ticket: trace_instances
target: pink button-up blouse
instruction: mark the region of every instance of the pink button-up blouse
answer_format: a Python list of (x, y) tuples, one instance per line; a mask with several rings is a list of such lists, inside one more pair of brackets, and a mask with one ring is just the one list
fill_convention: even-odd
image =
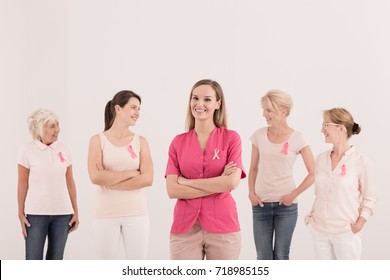
[[(222, 174), (226, 164), (232, 161), (236, 163), (237, 167), (241, 169), (241, 179), (246, 177), (243, 166), (241, 157), (242, 151), (240, 137), (237, 132), (223, 128), (216, 127), (212, 132), (206, 144), (204, 152), (202, 152), (195, 130), (190, 130), (189, 132), (178, 135), (174, 138), (169, 148), (169, 157), (165, 175), (181, 175), (188, 179), (199, 179), (216, 177)], [(203, 229), (211, 233), (227, 233), (240, 231), (240, 227), (235, 202), (229, 191), (194, 199), (178, 199), (174, 211), (174, 219), (171, 230), (171, 234), (179, 234), (187, 232), (195, 223), (198, 220)]]

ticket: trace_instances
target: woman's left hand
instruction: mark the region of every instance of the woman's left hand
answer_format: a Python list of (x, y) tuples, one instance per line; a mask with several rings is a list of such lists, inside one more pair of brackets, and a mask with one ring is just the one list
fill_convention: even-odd
[(74, 231), (78, 228), (79, 224), (78, 214), (73, 214), (72, 218), (69, 223), (70, 229), (69, 228), (69, 233), (73, 232)]
[(293, 202), (296, 197), (291, 193), (283, 196), (282, 196), (280, 200), (279, 201), (279, 205), (291, 206)]
[(364, 218), (360, 216), (357, 221), (353, 224), (349, 225), (351, 226), (351, 231), (355, 234), (361, 231), (366, 221), (365, 218)]
[(178, 184), (182, 185), (186, 185), (186, 181), (187, 179), (181, 175), (178, 177)]

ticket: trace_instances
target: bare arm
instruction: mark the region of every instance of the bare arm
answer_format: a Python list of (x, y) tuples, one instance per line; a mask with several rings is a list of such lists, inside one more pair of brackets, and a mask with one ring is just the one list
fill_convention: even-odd
[(235, 189), (239, 184), (242, 172), (240, 168), (235, 168), (235, 171), (228, 175), (223, 175), (211, 178), (199, 179), (187, 179), (183, 177), (178, 177), (178, 182), (180, 185), (184, 185), (201, 190), (210, 192), (215, 193), (220, 193), (231, 190)]
[(133, 177), (140, 173), (137, 171), (123, 170), (125, 171), (109, 171), (102, 168), (103, 164), (102, 163), (102, 153), (100, 145), (100, 140), (99, 135), (96, 135), (91, 138), (89, 145), (88, 162), (88, 169), (89, 175), (91, 182), (97, 185), (104, 186), (111, 186)]
[(137, 175), (131, 178), (110, 186), (109, 188), (120, 190), (133, 190), (153, 185), (153, 164), (149, 147), (148, 143), (144, 137), (140, 137), (140, 168)]
[(166, 178), (166, 186), (168, 195), (170, 198), (185, 199), (190, 199), (202, 197), (212, 194), (212, 192), (210, 192), (190, 187), (191, 186), (182, 185), (178, 183), (178, 176), (176, 175), (167, 175)]
[(17, 197), (18, 201), (18, 215), (21, 225), (22, 233), (25, 239), (27, 237), (27, 233), (26, 226), (29, 227), (31, 226), (27, 219), (25, 215), (25, 200), (27, 195), (28, 187), (29, 169), (28, 169), (23, 166), (19, 164), (18, 165), (18, 193)]
[(307, 170), (308, 172), (307, 176), (304, 179), (301, 183), (294, 191), (287, 195), (283, 196), (279, 202), (281, 204), (287, 205), (287, 206), (291, 205), (294, 199), (303, 192), (309, 187), (313, 184), (315, 175), (315, 161), (313, 155), (309, 146), (305, 146), (307, 147), (302, 148), (300, 152)]
[(72, 167), (71, 165), (67, 167), (66, 176), (66, 181), (69, 195), (74, 213), (70, 222), (69, 221), (69, 226), (71, 227), (69, 232), (71, 232), (77, 229), (79, 224), (78, 213), (77, 197), (75, 181), (74, 182), (73, 175)]
[(251, 162), (248, 178), (249, 197), (250, 201), (253, 206), (258, 205), (262, 207), (264, 206), (262, 200), (261, 202), (261, 198), (256, 195), (255, 190), (255, 185), (256, 179), (258, 172), (258, 167), (260, 158), (260, 154), (258, 148), (253, 144), (252, 143)]

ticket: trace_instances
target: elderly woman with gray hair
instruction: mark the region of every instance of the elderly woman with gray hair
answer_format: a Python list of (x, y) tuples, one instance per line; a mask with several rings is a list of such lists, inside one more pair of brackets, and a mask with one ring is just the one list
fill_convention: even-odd
[(46, 238), (48, 239), (46, 259), (51, 260), (59, 260), (63, 258), (66, 241), (69, 233), (77, 229), (79, 225), (75, 183), (73, 177), (71, 156), (66, 146), (57, 140), (60, 130), (58, 118), (53, 112), (45, 109), (38, 109), (31, 114), (28, 119), (28, 127), (33, 140), (21, 147), (18, 158), (18, 209), (22, 232), (26, 247), (25, 256), (26, 260), (36, 259), (43, 259), (43, 254)]

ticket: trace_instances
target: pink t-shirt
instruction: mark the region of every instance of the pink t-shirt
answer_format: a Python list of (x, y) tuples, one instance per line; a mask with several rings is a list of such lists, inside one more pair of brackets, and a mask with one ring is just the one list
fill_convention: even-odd
[[(233, 160), (242, 171), (241, 178), (246, 178), (241, 157), (242, 152), (241, 145), (241, 140), (237, 132), (223, 128), (215, 128), (209, 137), (204, 152), (202, 152), (195, 130), (190, 130), (189, 132), (178, 135), (174, 138), (169, 148), (169, 157), (165, 175), (181, 175), (189, 179), (195, 179), (210, 178), (220, 176), (223, 172), (225, 165)], [(227, 192), (215, 194), (199, 198), (191, 199), (178, 199), (174, 211), (174, 220), (171, 229), (171, 234), (179, 234), (187, 232), (195, 223), (198, 220), (203, 229), (211, 233), (226, 233), (239, 231), (240, 227), (235, 202), (228, 190)]]
[(28, 188), (25, 204), (25, 214), (44, 215), (62, 215), (74, 213), (68, 191), (66, 180), (66, 173), (67, 169), (72, 163), (70, 153), (65, 145), (57, 141), (48, 146), (39, 141), (32, 141), (21, 148), (18, 157), (17, 163), (26, 168), (29, 169)]
[(259, 150), (260, 157), (259, 161), (258, 172), (255, 183), (255, 193), (261, 198), (263, 202), (278, 202), (282, 196), (291, 193), (296, 187), (293, 176), (293, 169), (295, 161), (300, 152), (301, 149), (308, 145), (300, 132), (294, 130), (287, 141), (283, 143), (277, 144), (270, 142), (267, 135), (268, 126), (255, 131), (250, 138), (252, 142)]
[[(106, 187), (98, 186), (96, 198), (95, 215), (98, 218), (104, 218), (121, 217), (141, 215), (145, 215), (148, 213), (146, 200), (143, 189), (129, 190), (114, 190)], [(132, 170), (139, 170), (140, 160), (140, 142), (139, 135), (135, 134), (129, 144), (121, 147), (116, 146), (111, 143), (105, 135), (104, 133), (99, 133), (103, 158), (103, 165), (104, 169), (113, 171)], [(133, 153), (128, 150), (130, 145)]]

